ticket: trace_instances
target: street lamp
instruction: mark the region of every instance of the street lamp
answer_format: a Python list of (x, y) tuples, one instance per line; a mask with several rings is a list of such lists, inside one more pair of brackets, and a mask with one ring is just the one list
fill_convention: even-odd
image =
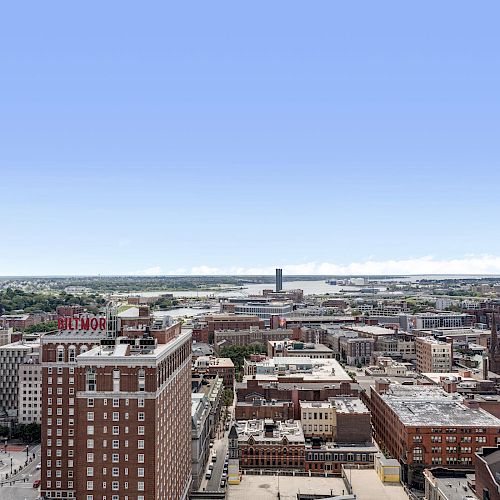
[(11, 464), (11, 474), (12, 476), (13, 468), (13, 459), (11, 456), (10, 460)]

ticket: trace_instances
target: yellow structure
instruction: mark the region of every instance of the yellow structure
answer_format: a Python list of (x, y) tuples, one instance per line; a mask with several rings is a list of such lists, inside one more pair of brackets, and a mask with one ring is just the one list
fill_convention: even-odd
[(399, 462), (395, 459), (391, 458), (387, 458), (381, 453), (376, 453), (374, 461), (375, 470), (380, 479), (384, 483), (400, 483), (400, 466)]

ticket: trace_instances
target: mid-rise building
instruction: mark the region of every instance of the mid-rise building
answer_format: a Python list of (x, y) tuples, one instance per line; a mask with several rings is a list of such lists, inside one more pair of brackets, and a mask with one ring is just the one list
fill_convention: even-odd
[(13, 328), (9, 327), (4, 327), (0, 326), (0, 346), (7, 345), (5, 344), (10, 344), (12, 341)]
[(327, 358), (293, 357), (275, 357), (259, 361), (245, 360), (244, 365), (244, 381), (251, 379), (258, 381), (277, 381), (285, 382), (288, 380), (298, 386), (302, 383), (313, 384), (328, 384), (342, 382), (352, 382), (351, 378), (336, 359)]
[(348, 445), (331, 442), (317, 444), (313, 442), (305, 445), (305, 454), (304, 467), (305, 471), (310, 472), (323, 474), (324, 473), (340, 475), (342, 471), (342, 465), (369, 466), (373, 466), (374, 462), (374, 458), (378, 451), (378, 449), (373, 443)]
[(416, 364), (417, 370), (421, 373), (451, 373), (453, 357), (453, 347), (451, 343), (440, 341), (432, 337), (417, 337), (415, 342), (416, 358)]
[(318, 437), (325, 441), (335, 441), (337, 423), (336, 418), (336, 408), (334, 403), (331, 399), (327, 401), (300, 401), (301, 420), (304, 436), (308, 438)]
[(403, 324), (403, 329), (409, 331), (415, 329), (450, 328), (457, 328), (461, 327), (472, 326), (473, 316), (465, 313), (440, 313), (436, 314), (432, 313), (423, 313), (419, 314), (408, 316), (408, 321), (407, 325)]
[(455, 500), (459, 499), (470, 500), (479, 500), (474, 491), (473, 480), (471, 482), (470, 477), (475, 472), (472, 470), (457, 471), (439, 467), (424, 470), (425, 486), (425, 493), (424, 500)]
[(298, 341), (288, 340), (271, 340), (267, 342), (268, 354), (269, 357), (308, 357), (312, 359), (319, 358), (333, 358), (334, 356), (333, 350), (323, 344), (310, 342), (306, 343)]
[[(0, 346), (0, 412), (4, 412), (13, 419), (17, 419), (19, 414), (20, 372), (20, 367), (32, 359), (31, 354), (38, 354), (40, 347), (39, 341), (30, 342), (18, 341), (6, 345)], [(36, 401), (38, 410), (40, 401)], [(31, 404), (35, 404), (34, 400)], [(21, 373), (22, 377), (25, 374)]]
[(425, 486), (422, 471), (424, 467), (443, 466), (454, 468), (472, 467), (475, 462), (475, 454), (484, 447), (496, 445), (500, 430), (500, 420), (482, 409), (467, 407), (460, 396), (447, 393), (439, 387), (429, 386), (391, 384), (384, 380), (379, 380), (371, 390), (371, 413), (375, 440), (382, 449), (401, 462), (403, 480), (421, 489)]
[(284, 327), (284, 320), (293, 312), (293, 301), (271, 301), (253, 302), (239, 303), (234, 304), (234, 313), (237, 315), (251, 315), (256, 316), (261, 319), (266, 327), (273, 326), (275, 325), (271, 325), (271, 318), (274, 317), (279, 318), (279, 320), (283, 320), (283, 325), (279, 325)]
[(192, 478), (192, 484), (191, 486), (193, 490), (198, 490), (201, 484), (205, 471), (205, 467), (209, 456), (210, 432), (210, 402), (205, 394), (196, 393), (191, 396), (192, 400), (191, 413), (191, 440), (192, 458), (191, 462)]
[(199, 342), (210, 343), (214, 343), (214, 332), (227, 331), (243, 331), (255, 327), (260, 329), (264, 329), (264, 321), (254, 315), (237, 315), (232, 313), (228, 314), (217, 314), (207, 315), (194, 322), (193, 329), (193, 340)]
[(479, 499), (500, 500), (500, 450), (497, 445), (491, 447), (485, 447), (477, 453), (476, 457), (475, 476), (475, 490)]
[(261, 420), (239, 421), (234, 424), (238, 435), (238, 444), (240, 460), (240, 468), (245, 469), (292, 469), (303, 470), (304, 464), (305, 440), (300, 421), (276, 421), (270, 420)]
[(235, 380), (235, 368), (234, 364), (230, 358), (222, 358), (211, 356), (199, 356), (194, 363), (193, 373), (198, 374), (205, 374), (205, 373), (217, 375), (223, 380), (223, 383), (226, 388), (233, 389)]
[(374, 350), (375, 340), (372, 338), (359, 337), (355, 338), (340, 337), (339, 342), (340, 358), (348, 364), (353, 365), (362, 364), (362, 365), (370, 363), (371, 357)]
[(277, 421), (289, 420), (294, 418), (294, 403), (291, 401), (279, 401), (274, 399), (268, 401), (261, 397), (255, 397), (250, 401), (237, 401), (235, 407), (235, 420), (254, 420), (271, 419)]
[(17, 418), (18, 422), (22, 424), (41, 423), (42, 391), (41, 387), (42, 381), (42, 373), (40, 359), (40, 349), (35, 350), (26, 354), (24, 362), (19, 365), (18, 377), (19, 381), (18, 410), (18, 414)]

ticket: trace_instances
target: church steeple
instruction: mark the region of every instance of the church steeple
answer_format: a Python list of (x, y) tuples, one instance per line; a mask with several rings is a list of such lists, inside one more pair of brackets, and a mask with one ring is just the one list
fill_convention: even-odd
[(496, 324), (495, 311), (493, 311), (492, 316), (491, 336), (490, 347), (490, 353), (491, 355), (496, 354), (499, 352), (498, 343), (498, 339), (497, 328)]
[(488, 359), (489, 371), (494, 372), (492, 373), (500, 374), (500, 348), (498, 344), (498, 336), (496, 322), (495, 311), (493, 311), (492, 314), (491, 335), (489, 352), (488, 355)]

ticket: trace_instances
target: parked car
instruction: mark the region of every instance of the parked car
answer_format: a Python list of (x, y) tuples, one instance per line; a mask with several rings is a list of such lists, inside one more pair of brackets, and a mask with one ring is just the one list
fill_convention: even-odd
[(214, 449), (212, 452), (212, 459), (211, 457), (212, 462), (216, 462), (217, 458), (217, 453)]
[(41, 482), (41, 481), (42, 480), (38, 479), (34, 481), (33, 484), (33, 488), (38, 488), (40, 486)]
[(214, 465), (213, 463), (209, 463), (208, 467), (210, 471), (212, 471), (214, 466)]
[(225, 479), (221, 479), (220, 483), (220, 487), (223, 488), (225, 488), (226, 484), (226, 480)]
[(36, 470), (40, 470), (41, 468), (41, 464), (37, 464), (36, 469)]
[(206, 471), (206, 476), (205, 474), (206, 479), (211, 479), (212, 472), (213, 471), (209, 469), (209, 470)]

